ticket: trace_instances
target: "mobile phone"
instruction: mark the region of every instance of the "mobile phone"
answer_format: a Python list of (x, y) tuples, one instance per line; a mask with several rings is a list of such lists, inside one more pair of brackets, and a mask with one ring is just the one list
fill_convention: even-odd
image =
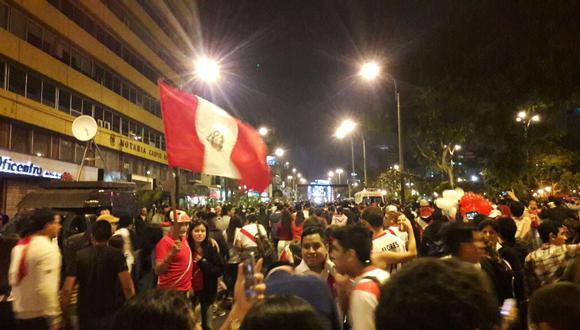
[(511, 311), (515, 306), (516, 305), (516, 301), (517, 300), (509, 298), (511, 299), (505, 299), (502, 305), (500, 313), (503, 316), (509, 316)]
[(472, 220), (474, 220), (475, 216), (479, 213), (477, 212), (467, 212), (466, 214), (466, 218), (471, 221)]
[(243, 266), (244, 277), (245, 281), (244, 290), (246, 297), (250, 298), (256, 296), (254, 288), (255, 284), (255, 259), (254, 252), (247, 252), (242, 255), (242, 260), (241, 262)]

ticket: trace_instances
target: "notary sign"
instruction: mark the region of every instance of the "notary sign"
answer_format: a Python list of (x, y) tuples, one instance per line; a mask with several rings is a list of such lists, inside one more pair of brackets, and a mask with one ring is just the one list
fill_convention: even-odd
[(13, 161), (11, 157), (5, 156), (1, 156), (0, 165), (0, 172), (14, 174), (23, 175), (53, 179), (61, 179), (62, 173), (44, 170), (39, 166), (31, 162), (21, 163)]

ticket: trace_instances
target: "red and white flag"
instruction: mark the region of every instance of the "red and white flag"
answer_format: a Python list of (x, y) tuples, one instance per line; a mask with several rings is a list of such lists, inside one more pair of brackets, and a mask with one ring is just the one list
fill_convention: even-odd
[(241, 184), (260, 192), (264, 191), (270, 182), (270, 171), (266, 161), (267, 148), (257, 131), (249, 125), (232, 116), (222, 109), (201, 97), (184, 92), (160, 82), (160, 100), (165, 133), (167, 157), (169, 165), (207, 174), (239, 179)]

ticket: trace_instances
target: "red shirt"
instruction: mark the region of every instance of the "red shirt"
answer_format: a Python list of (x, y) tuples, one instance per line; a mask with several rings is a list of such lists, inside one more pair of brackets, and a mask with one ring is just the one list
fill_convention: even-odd
[(301, 237), (303, 230), (303, 226), (302, 224), (298, 226), (293, 222), (292, 225), (292, 239), (295, 241), (301, 241)]
[[(190, 248), (185, 238), (182, 238), (181, 243), (181, 250), (174, 256), (165, 273), (159, 275), (158, 280), (158, 288), (165, 289), (174, 289), (178, 291), (188, 291), (192, 289), (192, 276), (193, 262)], [(168, 234), (159, 241), (155, 249), (156, 262), (158, 263), (163, 261), (171, 251), (174, 241), (174, 239)]]

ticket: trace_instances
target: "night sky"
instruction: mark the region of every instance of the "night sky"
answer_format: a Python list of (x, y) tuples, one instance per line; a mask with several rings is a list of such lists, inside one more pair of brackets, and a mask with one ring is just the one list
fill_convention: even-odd
[[(191, 32), (194, 43), (210, 57), (220, 58), (225, 75), (216, 88), (210, 89), (200, 84), (194, 84), (194, 92), (216, 103), (234, 115), (256, 126), (264, 125), (275, 129), (267, 140), (270, 147), (282, 146), (289, 151), (285, 157), (309, 179), (324, 178), (328, 170), (340, 167), (346, 169), (350, 163), (350, 146), (348, 141), (336, 141), (332, 135), (340, 120), (347, 117), (357, 120), (363, 112), (385, 113), (392, 123), (382, 134), (366, 135), (369, 168), (383, 168), (388, 165), (384, 146), (388, 146), (396, 155), (394, 88), (388, 76), (377, 84), (363, 83), (356, 75), (359, 64), (365, 59), (374, 59), (382, 62), (386, 71), (396, 77), (400, 84), (403, 112), (406, 98), (412, 96), (413, 84), (397, 74), (398, 62), (424, 40), (426, 34), (446, 18), (445, 2), (435, 1), (436, 5), (422, 1), (270, 1), (197, 1), (197, 21), (190, 24), (192, 31), (198, 25), (202, 34)], [(362, 174), (361, 146), (360, 138), (355, 138), (356, 170)]]

